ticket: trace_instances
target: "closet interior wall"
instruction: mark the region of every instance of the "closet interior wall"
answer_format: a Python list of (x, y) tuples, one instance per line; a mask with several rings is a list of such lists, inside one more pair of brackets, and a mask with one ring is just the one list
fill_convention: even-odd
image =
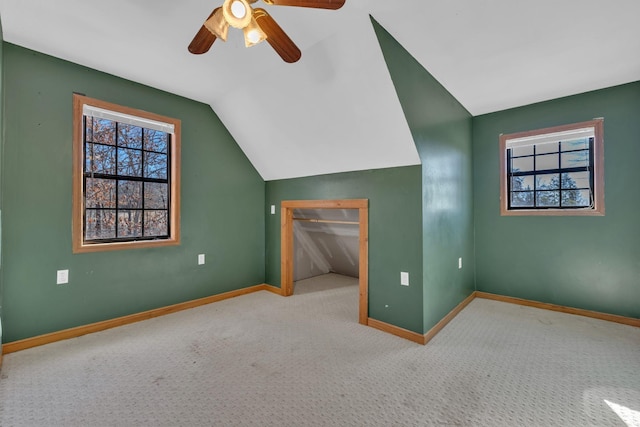
[(359, 213), (357, 209), (295, 209), (293, 213), (294, 219), (294, 281), (297, 281), (329, 273), (333, 273), (359, 278)]

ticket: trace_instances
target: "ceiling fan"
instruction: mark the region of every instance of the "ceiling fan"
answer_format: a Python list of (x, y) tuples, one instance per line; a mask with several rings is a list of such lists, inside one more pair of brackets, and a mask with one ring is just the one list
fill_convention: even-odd
[[(259, 0), (224, 0), (223, 5), (213, 10), (188, 47), (189, 52), (193, 54), (203, 54), (209, 50), (217, 38), (226, 41), (229, 26), (243, 30), (246, 47), (250, 47), (266, 40), (285, 62), (293, 63), (301, 59), (301, 51), (276, 22), (263, 8), (252, 9), (251, 5)], [(345, 0), (262, 0), (269, 5), (292, 6), (336, 10), (344, 5)]]

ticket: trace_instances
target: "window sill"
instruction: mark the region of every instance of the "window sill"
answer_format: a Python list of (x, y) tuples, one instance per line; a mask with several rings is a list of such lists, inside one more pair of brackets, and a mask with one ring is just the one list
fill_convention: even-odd
[(543, 209), (545, 210), (529, 209), (509, 210), (502, 208), (500, 212), (501, 216), (605, 216), (604, 208), (600, 209)]
[(87, 253), (108, 251), (119, 250), (136, 249), (171, 246), (176, 246), (180, 244), (179, 238), (174, 238), (170, 239), (157, 240), (143, 241), (121, 242), (86, 244), (74, 245), (73, 249), (73, 253)]

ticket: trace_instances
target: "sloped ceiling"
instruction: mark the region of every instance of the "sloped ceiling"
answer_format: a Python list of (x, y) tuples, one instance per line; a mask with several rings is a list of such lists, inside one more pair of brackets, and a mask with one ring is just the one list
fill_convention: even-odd
[(266, 8), (304, 52), (298, 64), (284, 64), (266, 43), (245, 50), (240, 32), (232, 29), (227, 43), (216, 42), (209, 53), (195, 57), (185, 49), (206, 17), (223, 0), (114, 0), (98, 2), (82, 0), (1, 0), (0, 13), (5, 41), (209, 104), (213, 108), (265, 180), (415, 164), (420, 162), (369, 19), (370, 14), (386, 29), (474, 115), (486, 113), (624, 83), (640, 80), (640, 1), (636, 0), (543, 0), (524, 2), (509, 0), (348, 0), (343, 8), (337, 11), (271, 6), (258, 2), (254, 6)]

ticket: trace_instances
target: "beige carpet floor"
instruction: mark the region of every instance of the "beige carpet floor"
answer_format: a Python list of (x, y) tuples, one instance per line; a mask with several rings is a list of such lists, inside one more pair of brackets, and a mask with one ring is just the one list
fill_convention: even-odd
[(640, 426), (640, 329), (577, 316), (477, 299), (466, 308), (425, 347), (357, 323), (358, 281), (333, 274), (298, 282), (292, 298), (261, 292), (94, 334), (6, 355), (0, 381), (0, 426), (492, 426)]

